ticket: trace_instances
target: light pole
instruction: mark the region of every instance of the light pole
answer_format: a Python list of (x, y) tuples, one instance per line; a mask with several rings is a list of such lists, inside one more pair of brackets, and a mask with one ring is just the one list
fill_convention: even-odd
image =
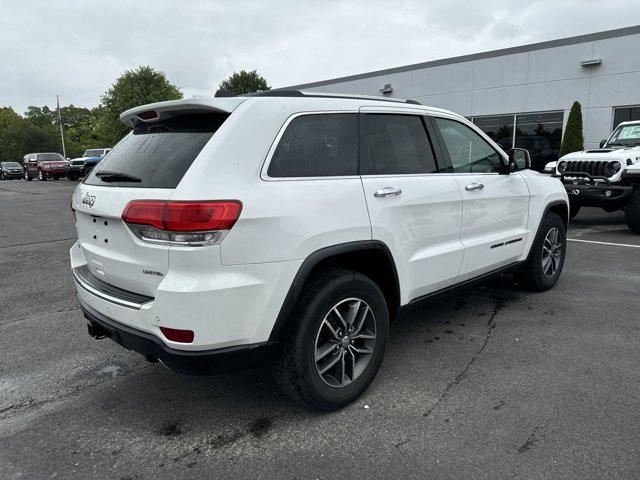
[(58, 116), (60, 129), (61, 139), (63, 152), (63, 156), (66, 160), (66, 151), (64, 137), (64, 132), (62, 122), (60, 106), (59, 101), (59, 97), (60, 96), (56, 95), (57, 100), (57, 104)]

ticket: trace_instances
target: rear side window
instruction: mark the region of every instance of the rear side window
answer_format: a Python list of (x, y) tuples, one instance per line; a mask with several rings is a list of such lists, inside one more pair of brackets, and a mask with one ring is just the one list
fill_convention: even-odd
[(313, 114), (296, 117), (288, 125), (277, 146), (272, 158), (267, 172), (270, 177), (312, 177), (357, 175), (357, 114)]
[(175, 188), (200, 152), (229, 115), (225, 113), (203, 113), (176, 116), (160, 121), (140, 124), (129, 134), (122, 139), (99, 163), (84, 182), (90, 185), (154, 188)]
[(379, 114), (367, 114), (366, 123), (367, 140), (370, 158), (376, 174), (380, 175), (393, 174), (420, 174), (437, 172), (437, 167), (433, 151), (421, 116), (413, 115)]

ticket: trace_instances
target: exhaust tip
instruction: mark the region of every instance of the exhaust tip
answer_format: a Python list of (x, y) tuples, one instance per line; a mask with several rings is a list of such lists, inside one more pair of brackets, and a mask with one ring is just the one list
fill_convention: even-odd
[(110, 337), (110, 332), (99, 325), (89, 322), (87, 325), (87, 329), (90, 336), (98, 340)]

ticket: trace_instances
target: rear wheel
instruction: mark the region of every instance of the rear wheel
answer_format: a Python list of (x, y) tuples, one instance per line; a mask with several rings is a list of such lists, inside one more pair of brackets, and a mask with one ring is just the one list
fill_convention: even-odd
[(37, 174), (38, 178), (40, 181), (44, 181), (46, 180), (46, 176), (43, 174), (42, 170), (39, 169)]
[(517, 272), (517, 278), (520, 284), (533, 291), (544, 291), (553, 287), (557, 281), (563, 268), (566, 252), (566, 230), (565, 225), (561, 218), (555, 213), (548, 213), (543, 220), (533, 244), (528, 258), (525, 263)]
[(24, 173), (24, 179), (27, 181), (31, 181), (32, 179), (32, 178), (29, 174), (27, 170), (25, 170)]
[(640, 187), (636, 187), (633, 192), (626, 205), (625, 206), (625, 216), (627, 224), (630, 230), (636, 233), (640, 233)]
[(356, 272), (340, 269), (334, 269), (317, 274), (306, 286), (291, 320), (292, 324), (281, 352), (272, 365), (273, 378), (288, 396), (310, 408), (326, 411), (338, 409), (357, 399), (366, 389), (374, 377), (382, 360), (388, 339), (389, 316), (384, 296), (377, 285), (369, 278)]

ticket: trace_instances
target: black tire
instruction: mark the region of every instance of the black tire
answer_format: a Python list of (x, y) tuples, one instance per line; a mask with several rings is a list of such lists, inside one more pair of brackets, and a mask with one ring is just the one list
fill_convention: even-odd
[(569, 212), (570, 218), (571, 220), (577, 216), (581, 208), (581, 205), (574, 201), (570, 201), (569, 210), (570, 214)]
[(640, 187), (636, 187), (630, 197), (625, 206), (625, 214), (626, 222), (630, 230), (636, 233), (640, 233)]
[[(389, 318), (387, 306), (384, 296), (379, 287), (369, 278), (357, 272), (341, 269), (331, 269), (317, 274), (307, 282), (292, 316), (291, 325), (287, 334), (281, 351), (273, 361), (271, 370), (275, 381), (289, 397), (309, 408), (324, 411), (336, 410), (347, 405), (359, 397), (367, 388), (377, 373), (385, 351), (388, 340)], [(316, 365), (316, 343), (320, 341), (325, 318), (339, 325), (337, 316), (332, 313), (334, 306), (347, 305), (355, 299), (360, 299), (366, 303), (359, 312), (366, 312), (366, 306), (370, 307), (371, 316), (366, 317), (370, 325), (375, 325), (375, 339), (369, 340), (372, 353), (361, 356), (358, 361), (366, 357), (366, 362), (360, 373), (355, 373), (355, 367), (351, 367), (352, 382), (341, 386), (331, 386), (327, 382), (332, 370), (322, 377)], [(326, 350), (331, 352), (324, 361), (330, 363), (342, 355), (350, 361), (349, 353), (353, 354), (350, 346), (339, 342)], [(344, 368), (340, 359), (335, 368)], [(363, 340), (353, 340), (354, 344)]]
[(4, 174), (1, 170), (0, 172), (0, 181), (4, 181), (5, 179)]
[(24, 173), (24, 179), (27, 181), (31, 181), (33, 180), (31, 176), (29, 174), (27, 170), (25, 170)]
[[(556, 213), (547, 213), (540, 226), (530, 251), (529, 256), (525, 263), (520, 267), (516, 273), (516, 277), (519, 283), (524, 287), (533, 291), (544, 291), (553, 287), (556, 283), (562, 271), (566, 255), (566, 228), (562, 219)], [(557, 230), (558, 238), (560, 245), (554, 247), (554, 251), (559, 253), (558, 257), (553, 257), (550, 261), (555, 265), (555, 269), (551, 275), (551, 270), (546, 270), (543, 261), (543, 254), (548, 246), (547, 237), (553, 229)]]
[(47, 179), (46, 175), (39, 169), (38, 172), (38, 179), (41, 181), (46, 181)]

